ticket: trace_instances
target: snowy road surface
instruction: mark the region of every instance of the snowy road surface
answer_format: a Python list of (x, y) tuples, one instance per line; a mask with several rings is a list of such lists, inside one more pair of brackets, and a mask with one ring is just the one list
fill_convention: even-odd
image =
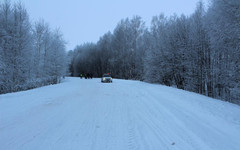
[(48, 86), (32, 90), (10, 94), (0, 95), (0, 150), (240, 150), (240, 107), (236, 105), (217, 100), (212, 99), (196, 94), (159, 85), (150, 84), (137, 81), (115, 80), (112, 84), (104, 83), (100, 83), (100, 79), (96, 79), (88, 80), (76, 78), (67, 78), (63, 84)]

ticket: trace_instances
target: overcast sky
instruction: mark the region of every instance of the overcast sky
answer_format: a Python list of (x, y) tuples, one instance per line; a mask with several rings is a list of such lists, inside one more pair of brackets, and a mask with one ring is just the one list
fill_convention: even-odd
[[(109, 31), (113, 31), (119, 21), (127, 17), (131, 18), (135, 15), (140, 15), (147, 25), (149, 25), (153, 16), (160, 15), (158, 14), (163, 13), (167, 16), (171, 16), (175, 13), (178, 15), (184, 14), (189, 15), (193, 13), (199, 0), (22, 0), (22, 1), (27, 9), (31, 19), (31, 21), (35, 21), (39, 19), (44, 19), (48, 24), (49, 22), (51, 28), (55, 28), (59, 27), (63, 34), (66, 41), (68, 42), (67, 46), (67, 50), (74, 49), (76, 45), (82, 44), (86, 42), (97, 42), (100, 36)], [(209, 0), (203, 0), (204, 4)], [(18, 0), (11, 0), (14, 1), (20, 1)]]

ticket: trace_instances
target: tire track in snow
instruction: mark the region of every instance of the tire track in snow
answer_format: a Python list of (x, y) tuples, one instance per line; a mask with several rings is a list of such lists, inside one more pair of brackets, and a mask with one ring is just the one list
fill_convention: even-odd
[[(13, 107), (1, 109), (2, 114), (6, 115), (0, 119), (3, 122), (1, 126), (0, 143), (1, 148), (14, 150), (25, 149), (32, 149), (36, 150), (44, 149), (48, 150), (52, 149), (63, 150), (67, 149), (76, 150), (80, 149), (87, 150), (162, 150), (221, 150), (225, 149), (238, 150), (240, 144), (237, 143), (239, 132), (236, 127), (236, 133), (227, 133), (228, 130), (212, 124), (215, 121), (219, 123), (226, 123), (219, 121), (218, 117), (203, 118), (208, 114), (208, 109), (201, 111), (203, 105), (200, 108), (197, 103), (192, 102), (188, 99), (184, 100), (189, 95), (178, 91), (171, 93), (174, 89), (170, 90), (166, 87), (134, 81), (114, 80), (113, 84), (101, 84), (99, 79), (88, 80), (76, 78), (70, 78), (69, 83), (62, 84), (45, 88), (45, 86), (36, 91), (41, 91), (38, 97), (31, 93), (31, 90), (23, 93), (9, 103), (5, 100), (0, 102), (4, 106), (11, 106), (15, 102), (19, 105), (23, 103), (22, 107), (16, 107), (16, 112), (14, 113)], [(28, 93), (38, 99), (33, 101), (29, 100), (18, 101), (19, 98), (32, 98), (24, 95)], [(217, 137), (213, 143), (207, 136), (207, 134), (215, 135), (210, 137)], [(228, 140), (234, 137), (236, 138), (228, 142), (219, 140)], [(225, 124), (229, 127), (235, 127), (231, 124)], [(176, 98), (180, 95), (184, 95), (186, 97)], [(216, 136), (223, 136), (224, 133), (226, 137), (220, 138)], [(221, 143), (226, 144), (225, 148)], [(16, 96), (6, 96), (11, 98)], [(7, 116), (7, 112), (12, 112)], [(176, 94), (175, 96), (171, 97), (172, 94)], [(214, 147), (216, 143), (220, 144)], [(50, 92), (49, 96), (46, 92)], [(206, 133), (199, 133), (204, 131)]]
[[(148, 95), (151, 97), (153, 106), (154, 106), (156, 110), (158, 109), (163, 111), (166, 119), (166, 124), (163, 126), (167, 129), (168, 133), (164, 134), (172, 138), (172, 142), (174, 142), (176, 147), (180, 148), (181, 149), (188, 147), (187, 149), (197, 150), (197, 149), (201, 150), (202, 149), (206, 149), (204, 150), (210, 149), (206, 144), (202, 142), (202, 140), (190, 131), (189, 130), (185, 124), (185, 120), (182, 120), (184, 114), (178, 111), (177, 114), (175, 109), (180, 109), (178, 108), (173, 108), (174, 103), (166, 103), (170, 101), (169, 100), (164, 98), (165, 97), (157, 97), (152, 93)], [(172, 119), (167, 119), (170, 118)]]
[[(223, 133), (222, 135), (217, 132), (215, 127), (210, 124), (206, 122), (209, 117), (205, 118), (201, 118), (204, 116), (199, 117), (202, 112), (202, 111), (195, 115), (196, 111), (190, 111), (184, 107), (175, 104), (182, 104), (180, 103), (174, 103), (169, 97), (161, 96), (160, 98), (159, 94), (155, 94), (150, 91), (149, 92), (152, 98), (152, 103), (154, 103), (154, 106), (158, 106), (160, 108), (165, 110), (166, 114), (169, 114), (170, 116), (178, 126), (182, 128), (183, 132), (182, 134), (178, 132), (178, 136), (185, 141), (185, 143), (192, 145), (193, 149), (207, 149), (212, 150), (210, 149), (215, 149), (217, 145), (213, 146), (214, 142), (221, 144), (220, 140), (221, 141), (225, 141), (223, 139), (225, 139), (226, 140), (225, 136)], [(211, 142), (211, 138), (208, 142), (209, 136), (210, 136), (214, 135), (218, 138), (216, 140)], [(227, 149), (230, 147), (225, 147), (224, 145), (220, 148), (223, 149)], [(236, 149), (235, 145), (233, 147), (229, 149)], [(222, 140), (221, 137), (223, 138)]]
[[(164, 149), (170, 149), (181, 148), (180, 142), (181, 143), (183, 143), (185, 148), (188, 147), (187, 149), (196, 149), (201, 146), (193, 144), (192, 146), (192, 144), (188, 142), (191, 138), (185, 133), (188, 133), (185, 129), (181, 124), (181, 121), (176, 118), (174, 114), (170, 112), (172, 111), (165, 108), (167, 107), (163, 107), (163, 105), (154, 102), (156, 98), (149, 93), (145, 91), (141, 90), (139, 90), (139, 94), (142, 95), (140, 100), (138, 101), (139, 107), (138, 112), (139, 118), (140, 118), (144, 118), (140, 121), (147, 126), (146, 129), (151, 131), (157, 138), (159, 142), (160, 147)], [(179, 131), (180, 131), (183, 130), (182, 134), (176, 133), (174, 132)], [(173, 122), (169, 122), (169, 118), (173, 118)], [(142, 112), (140, 111), (144, 106), (145, 108)], [(175, 123), (174, 121), (178, 122), (177, 124), (173, 124)], [(161, 135), (165, 135), (167, 137), (165, 137)], [(147, 93), (149, 94), (143, 94), (143, 93)], [(144, 117), (142, 116), (147, 116), (148, 117)], [(180, 134), (177, 136), (175, 135)], [(180, 136), (183, 135), (185, 136)]]

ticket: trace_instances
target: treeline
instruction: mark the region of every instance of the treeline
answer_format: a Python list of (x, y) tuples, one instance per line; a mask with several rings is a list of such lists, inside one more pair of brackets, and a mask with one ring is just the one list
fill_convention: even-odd
[(49, 25), (42, 20), (31, 24), (29, 19), (29, 15), (23, 5), (24, 4), (18, 3), (12, 4), (7, 0), (4, 2), (0, 3), (0, 94), (10, 92), (12, 92), (29, 89), (45, 85), (58, 83), (60, 79), (66, 72), (66, 61), (65, 42), (62, 35), (59, 30), (54, 30), (50, 29)]
[(221, 99), (235, 103), (240, 103), (240, 0), (211, 0), (211, 6), (205, 11), (202, 1), (198, 3), (195, 12), (189, 16), (175, 16), (168, 17), (161, 15), (153, 17), (150, 29), (146, 28), (145, 24), (139, 16), (136, 16), (131, 19), (122, 19), (112, 33), (108, 32), (95, 44), (86, 44), (79, 46), (68, 54), (73, 56), (70, 68), (74, 76), (78, 76), (82, 72), (93, 72), (95, 77), (100, 77), (104, 72), (109, 72), (116, 78), (143, 80), (147, 82), (163, 84), (198, 93), (208, 96)]

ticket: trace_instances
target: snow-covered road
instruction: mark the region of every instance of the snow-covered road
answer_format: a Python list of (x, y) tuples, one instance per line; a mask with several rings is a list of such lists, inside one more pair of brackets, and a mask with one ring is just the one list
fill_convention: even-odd
[(88, 80), (76, 78), (67, 78), (64, 83), (22, 92), (0, 95), (0, 150), (240, 150), (240, 106), (209, 98), (196, 94), (159, 85), (146, 83), (137, 81), (115, 80), (112, 84), (101, 83), (99, 79)]

